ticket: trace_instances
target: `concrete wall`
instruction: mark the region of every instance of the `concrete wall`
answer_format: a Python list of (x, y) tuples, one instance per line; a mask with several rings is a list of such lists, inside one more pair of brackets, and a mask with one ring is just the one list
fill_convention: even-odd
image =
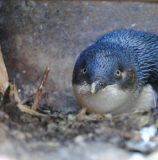
[(15, 79), (19, 89), (21, 89), (20, 96), (24, 98), (25, 96), (35, 92), (41, 80), (44, 71), (47, 65), (50, 65), (51, 69), (45, 87), (48, 92), (51, 103), (53, 103), (52, 107), (65, 112), (72, 110), (76, 110), (76, 107), (79, 107), (74, 97), (72, 90), (71, 83), (73, 67), (77, 57), (84, 49), (94, 42), (96, 38), (106, 32), (116, 29), (124, 28), (129, 29), (134, 29), (158, 34), (158, 4), (154, 3), (122, 2), (74, 2), (32, 1), (10, 2), (1, 1), (0, 4), (0, 42), (4, 56), (10, 79), (11, 80)]

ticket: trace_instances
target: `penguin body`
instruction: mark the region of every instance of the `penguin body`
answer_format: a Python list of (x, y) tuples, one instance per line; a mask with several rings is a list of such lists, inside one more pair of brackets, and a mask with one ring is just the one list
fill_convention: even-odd
[(97, 39), (95, 43), (90, 46), (81, 53), (76, 62), (73, 72), (72, 83), (74, 91), (76, 98), (81, 106), (85, 108), (90, 112), (102, 114), (107, 113), (117, 114), (124, 113), (129, 113), (129, 112), (146, 110), (157, 106), (158, 80), (158, 36), (148, 33), (131, 30), (122, 29), (106, 33)]

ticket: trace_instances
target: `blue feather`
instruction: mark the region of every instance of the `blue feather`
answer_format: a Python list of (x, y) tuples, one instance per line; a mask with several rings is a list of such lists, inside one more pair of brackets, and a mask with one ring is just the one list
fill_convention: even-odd
[[(72, 82), (78, 84), (87, 81), (88, 83), (92, 83), (96, 77), (101, 77), (102, 81), (108, 84), (112, 84), (116, 82), (116, 80), (113, 75), (117, 68), (124, 70), (128, 70), (133, 69), (136, 75), (136, 79), (133, 83), (138, 83), (137, 88), (142, 87), (149, 83), (154, 84), (158, 82), (158, 36), (148, 33), (131, 30), (121, 29), (123, 30), (118, 30), (106, 33), (97, 39), (96, 42), (81, 53), (76, 62), (75, 67), (73, 73), (73, 78)], [(87, 74), (83, 75), (82, 71), (86, 66)], [(126, 85), (127, 82), (123, 81), (119, 81), (121, 85)]]

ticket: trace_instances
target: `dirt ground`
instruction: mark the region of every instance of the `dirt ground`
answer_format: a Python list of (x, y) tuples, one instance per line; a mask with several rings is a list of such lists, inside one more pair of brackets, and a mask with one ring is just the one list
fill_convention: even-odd
[(134, 160), (138, 159), (143, 160), (156, 160), (158, 145), (157, 130), (149, 142), (144, 141), (138, 131), (140, 131), (145, 127), (153, 126), (157, 129), (158, 125), (158, 111), (152, 110), (147, 112), (127, 115), (116, 116), (106, 115), (103, 119), (98, 119), (97, 115), (84, 115), (79, 118), (78, 114), (80, 107), (75, 99), (71, 86), (72, 72), (76, 59), (81, 52), (92, 43), (94, 42), (97, 37), (106, 32), (116, 29), (124, 28), (129, 29), (134, 29), (158, 34), (157, 28), (158, 24), (157, 17), (158, 3), (120, 2), (67, 2), (63, 1), (59, 2), (47, 1), (25, 1), (20, 1), (22, 2), (0, 1), (0, 42), (10, 81), (15, 79), (21, 99), (25, 98), (31, 94), (36, 92), (46, 66), (50, 65), (51, 69), (45, 87), (45, 93), (48, 93), (50, 103), (48, 108), (44, 103), (40, 106), (50, 111), (52, 115), (42, 115), (36, 116), (23, 113), (17, 108), (17, 103), (9, 101), (5, 99), (0, 105), (0, 160), (35, 159), (41, 160), (45, 159), (78, 160), (82, 159), (85, 160)]
[(35, 116), (23, 113), (16, 107), (16, 103), (11, 102), (7, 102), (5, 105), (4, 102), (1, 106), (0, 117), (0, 159), (6, 159), (10, 160), (19, 159), (55, 159), (68, 160), (73, 159), (80, 160), (78, 159), (88, 160), (102, 160), (106, 159), (111, 160), (119, 160), (117, 159), (125, 160), (129, 159), (133, 157), (142, 158), (150, 160), (155, 160), (155, 156), (151, 159), (150, 157), (157, 153), (158, 145), (158, 137), (156, 136), (152, 139), (150, 143), (146, 143), (134, 134), (133, 136), (134, 131), (140, 131), (143, 127), (153, 125), (157, 122), (158, 112), (148, 112), (126, 115), (112, 117), (108, 115), (104, 118), (98, 119), (96, 115), (84, 115), (80, 117), (76, 114), (68, 114), (54, 113), (51, 115)]

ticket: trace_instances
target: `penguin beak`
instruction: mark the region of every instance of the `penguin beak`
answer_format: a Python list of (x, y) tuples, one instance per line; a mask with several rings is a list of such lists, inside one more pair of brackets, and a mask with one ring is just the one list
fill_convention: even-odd
[(91, 84), (91, 91), (90, 89), (91, 94), (95, 94), (102, 88), (100, 84), (101, 84), (99, 80), (96, 81)]

